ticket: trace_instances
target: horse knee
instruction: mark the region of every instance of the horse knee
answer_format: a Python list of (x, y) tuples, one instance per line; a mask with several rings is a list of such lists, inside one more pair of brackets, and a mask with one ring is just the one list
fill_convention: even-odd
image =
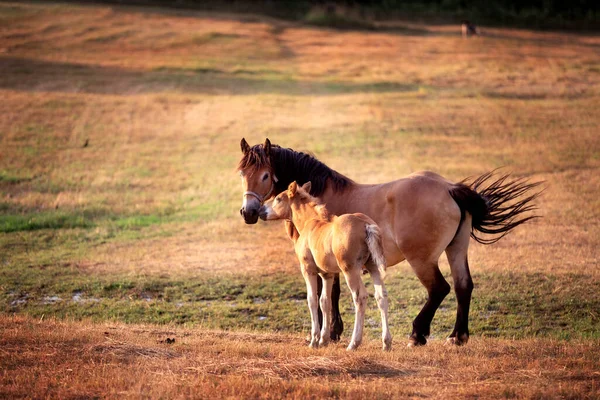
[(354, 293), (353, 294), (353, 300), (356, 307), (365, 307), (368, 296), (367, 292), (364, 290), (359, 290)]
[(462, 291), (466, 293), (471, 294), (474, 288), (474, 286), (473, 282), (471, 278), (468, 279), (460, 280), (458, 286), (457, 284), (457, 288), (461, 289)]
[(386, 287), (380, 287), (382, 288), (378, 290), (376, 287), (375, 294), (375, 298), (378, 302), (381, 300), (386, 299), (388, 298), (388, 294), (386, 289), (384, 288)]
[(457, 298), (459, 302), (468, 301), (471, 297), (474, 287), (474, 283), (473, 285), (472, 279), (468, 278), (469, 279), (455, 279), (454, 285), (455, 284), (454, 288)]
[(327, 305), (330, 300), (328, 296), (324, 293), (320, 296), (319, 303), (322, 309), (324, 309), (326, 305)]

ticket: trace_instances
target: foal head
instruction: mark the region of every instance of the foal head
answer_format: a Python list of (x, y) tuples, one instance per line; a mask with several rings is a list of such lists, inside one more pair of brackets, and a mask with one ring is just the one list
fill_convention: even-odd
[(271, 165), (271, 144), (268, 138), (263, 145), (257, 145), (250, 147), (244, 138), (240, 143), (243, 156), (238, 165), (238, 170), (242, 180), (242, 185), (244, 192), (242, 205), (240, 212), (247, 224), (253, 224), (257, 222), (259, 215), (259, 210), (263, 203), (272, 196), (277, 179), (274, 175)]
[(310, 195), (311, 181), (300, 186), (294, 181), (288, 187), (288, 189), (277, 195), (273, 201), (265, 204), (260, 210), (260, 218), (266, 221), (271, 220), (284, 219), (292, 221), (296, 216), (296, 219), (306, 217), (324, 219), (328, 219), (329, 217), (324, 205), (318, 203), (317, 199)]

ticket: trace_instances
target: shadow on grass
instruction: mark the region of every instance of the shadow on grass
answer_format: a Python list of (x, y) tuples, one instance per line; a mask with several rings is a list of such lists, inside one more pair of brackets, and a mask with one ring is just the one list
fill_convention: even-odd
[(206, 94), (249, 95), (268, 93), (311, 96), (356, 93), (410, 92), (418, 90), (419, 85), (387, 81), (360, 83), (339, 81), (333, 82), (323, 82), (293, 79), (283, 76), (275, 71), (258, 71), (242, 70), (228, 71), (215, 68), (178, 69), (173, 68), (150, 71), (142, 71), (111, 67), (100, 67), (81, 64), (45, 61), (26, 58), (0, 57), (0, 88), (32, 92), (79, 92), (96, 94), (129, 95), (170, 92)]

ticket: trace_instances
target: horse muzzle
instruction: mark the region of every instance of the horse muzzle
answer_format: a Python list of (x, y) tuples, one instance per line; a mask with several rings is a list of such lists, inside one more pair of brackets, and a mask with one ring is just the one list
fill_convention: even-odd
[(243, 217), (246, 224), (256, 224), (258, 220), (259, 214), (259, 210), (256, 208), (250, 208), (242, 207), (240, 210), (240, 215)]
[(258, 214), (259, 212), (259, 218), (264, 221), (267, 221), (268, 219), (268, 209), (264, 205), (259, 209)]

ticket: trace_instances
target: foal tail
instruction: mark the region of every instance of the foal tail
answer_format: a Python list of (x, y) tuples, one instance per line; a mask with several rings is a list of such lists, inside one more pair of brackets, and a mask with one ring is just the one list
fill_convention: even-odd
[(365, 241), (371, 256), (372, 260), (378, 269), (382, 279), (385, 277), (387, 264), (384, 254), (382, 240), (382, 236), (381, 231), (378, 225), (374, 224), (366, 224), (366, 237)]
[[(472, 215), (472, 226), (471, 237), (478, 242), (484, 244), (492, 244), (498, 241), (514, 228), (528, 221), (540, 217), (537, 215), (522, 216), (523, 214), (538, 209), (532, 202), (543, 192), (533, 190), (544, 182), (530, 182), (524, 178), (509, 179), (511, 175), (505, 174), (500, 176), (496, 179), (489, 182), (495, 175), (493, 170), (477, 178), (469, 184), (463, 181), (452, 186), (449, 192), (461, 209), (461, 221), (463, 220), (465, 211)], [(491, 235), (491, 237), (481, 237), (480, 233)]]

